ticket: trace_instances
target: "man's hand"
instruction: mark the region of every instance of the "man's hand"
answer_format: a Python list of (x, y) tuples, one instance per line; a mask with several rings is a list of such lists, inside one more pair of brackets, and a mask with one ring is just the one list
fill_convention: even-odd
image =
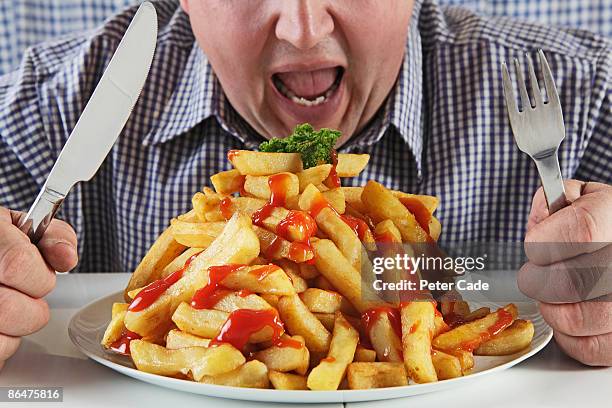
[(534, 196), (525, 239), (525, 249), (529, 260), (518, 273), (518, 286), (524, 294), (540, 301), (540, 310), (543, 317), (554, 330), (554, 336), (558, 344), (568, 355), (585, 364), (595, 366), (612, 366), (612, 244), (612, 186), (604, 184), (569, 180), (565, 182), (567, 197), (572, 204), (550, 216), (541, 187)]
[(21, 214), (0, 207), (0, 369), (11, 355), (15, 353), (20, 342), (20, 337), (33, 333), (42, 328), (49, 321), (49, 312), (47, 304), (42, 298), (55, 287), (55, 271), (63, 272), (74, 268), (77, 262), (76, 236), (73, 230), (67, 223), (53, 219), (37, 247), (30, 242), (27, 236), (14, 225)]

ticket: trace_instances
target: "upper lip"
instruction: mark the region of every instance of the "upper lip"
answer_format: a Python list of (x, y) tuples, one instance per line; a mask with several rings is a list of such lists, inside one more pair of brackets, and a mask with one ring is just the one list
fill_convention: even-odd
[(346, 65), (341, 62), (336, 61), (322, 60), (309, 60), (309, 61), (286, 63), (273, 68), (271, 71), (272, 75), (281, 73), (294, 72), (307, 72), (329, 68), (334, 68), (339, 67), (346, 68)]

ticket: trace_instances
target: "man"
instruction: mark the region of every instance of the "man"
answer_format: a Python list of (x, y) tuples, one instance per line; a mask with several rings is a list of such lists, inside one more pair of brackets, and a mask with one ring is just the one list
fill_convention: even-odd
[[(612, 178), (610, 77), (612, 48), (608, 40), (580, 31), (564, 31), (501, 19), (484, 19), (461, 8), (441, 8), (432, 1), (263, 0), (246, 2), (219, 0), (156, 1), (160, 27), (157, 51), (147, 84), (120, 139), (93, 181), (73, 188), (59, 216), (71, 224), (55, 220), (36, 249), (12, 224), (13, 210), (25, 210), (37, 193), (110, 58), (135, 9), (121, 13), (97, 31), (29, 50), (19, 71), (0, 79), (0, 205), (0, 289), (0, 362), (15, 352), (20, 338), (42, 327), (49, 317), (42, 297), (54, 287), (53, 270), (66, 271), (76, 266), (79, 271), (132, 270), (171, 217), (188, 209), (190, 196), (208, 182), (209, 175), (227, 167), (225, 152), (233, 148), (255, 149), (263, 139), (288, 134), (296, 123), (341, 129), (340, 151), (370, 153), (370, 166), (353, 184), (372, 178), (404, 191), (439, 195), (444, 242), (475, 241), (593, 242), (585, 255), (576, 250), (548, 260), (535, 252), (519, 275), (522, 290), (542, 301), (542, 314), (555, 330), (556, 341), (569, 355), (589, 365), (612, 365), (612, 310), (610, 302), (580, 302), (557, 304), (555, 298), (529, 283), (550, 277), (550, 272), (575, 263), (609, 265), (612, 258)], [(526, 51), (532, 58), (539, 47), (544, 50), (556, 78), (568, 132), (560, 151), (562, 171), (568, 179), (566, 186), (572, 205), (549, 217), (539, 184), (535, 166), (514, 146), (501, 91), (500, 63), (517, 56), (526, 67)], [(572, 292), (574, 282), (553, 278), (553, 293)]]

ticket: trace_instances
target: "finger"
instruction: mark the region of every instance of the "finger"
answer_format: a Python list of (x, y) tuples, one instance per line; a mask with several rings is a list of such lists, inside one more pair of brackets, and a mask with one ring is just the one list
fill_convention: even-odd
[(579, 254), (597, 251), (612, 240), (612, 219), (609, 215), (612, 209), (612, 187), (599, 183), (586, 183), (583, 188), (582, 195), (568, 206), (534, 225), (527, 233), (525, 239), (525, 251), (530, 261), (540, 265), (544, 265), (571, 258)]
[(51, 291), (55, 285), (56, 276), (54, 272), (44, 260), (37, 247), (32, 244), (29, 240), (24, 241), (19, 239), (19, 235), (24, 235), (14, 225), (0, 224), (0, 284), (13, 288), (29, 296), (37, 298), (43, 297)]
[(0, 363), (6, 360), (14, 354), (17, 350), (20, 344), (21, 339), (20, 337), (8, 336), (0, 333)]
[(54, 271), (65, 272), (74, 268), (78, 262), (77, 247), (77, 238), (75, 233), (71, 226), (64, 221), (53, 219), (37, 245), (44, 258)]
[(11, 336), (23, 336), (31, 334), (41, 329), (49, 321), (49, 311), (47, 303), (42, 299), (35, 299), (28, 296), (11, 288), (0, 286), (0, 333)]
[[(548, 207), (544, 192), (542, 187), (539, 187), (533, 197), (531, 209), (528, 221), (527, 229), (528, 231), (536, 225), (538, 224), (549, 216)], [(574, 180), (565, 180), (564, 183), (567, 201), (572, 202), (580, 197), (582, 189), (586, 183), (582, 181)]]
[(591, 336), (612, 333), (612, 294), (598, 299), (590, 301), (565, 304), (560, 304), (540, 303), (539, 306), (541, 314), (545, 321), (555, 330), (570, 336)]
[(567, 335), (555, 330), (554, 335), (555, 339), (560, 348), (569, 356), (589, 366), (612, 366), (612, 333), (610, 333), (594, 336), (586, 336), (580, 337)]
[(593, 253), (581, 255), (565, 261), (543, 266), (528, 262), (519, 269), (517, 276), (517, 283), (519, 288), (525, 295), (546, 303), (574, 303), (605, 296), (612, 293), (612, 245), (609, 245)]

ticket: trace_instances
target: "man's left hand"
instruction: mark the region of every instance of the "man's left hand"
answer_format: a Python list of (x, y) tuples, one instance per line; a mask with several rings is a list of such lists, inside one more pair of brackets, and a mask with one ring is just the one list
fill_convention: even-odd
[(518, 283), (520, 290), (528, 296), (539, 301), (541, 314), (554, 331), (554, 336), (558, 344), (568, 355), (585, 364), (595, 366), (612, 366), (612, 186), (600, 183), (566, 180), (565, 185), (567, 198), (572, 204), (549, 216), (543, 190), (539, 189), (534, 196), (525, 239), (525, 249), (529, 261), (518, 272)]

